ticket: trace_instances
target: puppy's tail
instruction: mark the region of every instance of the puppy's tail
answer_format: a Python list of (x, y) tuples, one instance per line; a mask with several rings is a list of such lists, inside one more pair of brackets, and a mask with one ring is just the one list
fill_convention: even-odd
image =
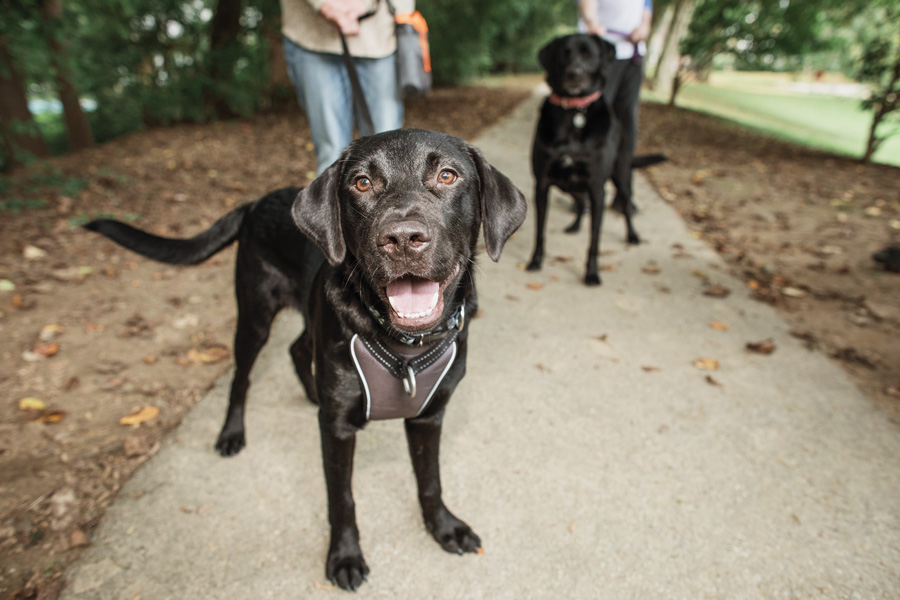
[(84, 225), (85, 228), (103, 235), (122, 246), (146, 257), (164, 263), (179, 265), (193, 265), (202, 262), (234, 242), (238, 237), (245, 215), (253, 204), (249, 203), (237, 208), (219, 219), (207, 230), (189, 239), (166, 238), (154, 235), (115, 220), (107, 219), (94, 220)]
[(649, 154), (647, 155), (642, 155), (634, 156), (632, 162), (632, 169), (638, 169), (648, 167), (660, 163), (668, 161), (667, 155), (659, 154)]

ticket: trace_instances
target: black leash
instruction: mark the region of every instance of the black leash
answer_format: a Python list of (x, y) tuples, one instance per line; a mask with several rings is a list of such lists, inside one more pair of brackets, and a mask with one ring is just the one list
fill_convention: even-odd
[(343, 51), (343, 59), (347, 70), (351, 85), (353, 99), (354, 111), (357, 116), (358, 124), (361, 136), (367, 136), (374, 135), (375, 130), (369, 109), (363, 93), (362, 87), (360, 83), (358, 73), (353, 59), (349, 52), (348, 46), (344, 34), (339, 30)]

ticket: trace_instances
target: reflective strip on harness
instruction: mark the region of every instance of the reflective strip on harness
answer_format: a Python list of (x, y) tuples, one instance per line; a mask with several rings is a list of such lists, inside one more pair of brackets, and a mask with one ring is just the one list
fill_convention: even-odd
[[(357, 333), (351, 340), (351, 355), (359, 376), (365, 399), (365, 408), (366, 420), (380, 420), (398, 418), (412, 418), (421, 414), (429, 404), (435, 391), (454, 362), (457, 350), (457, 346), (455, 341), (439, 353), (437, 344), (417, 348), (413, 348), (397, 343), (387, 342), (390, 352), (404, 359), (424, 359), (414, 378), (415, 395), (410, 395), (404, 387), (404, 379), (396, 374), (396, 366), (387, 364), (379, 355), (385, 352), (373, 353), (372, 344), (384, 344), (384, 342), (363, 340)], [(435, 356), (426, 356), (431, 352)]]

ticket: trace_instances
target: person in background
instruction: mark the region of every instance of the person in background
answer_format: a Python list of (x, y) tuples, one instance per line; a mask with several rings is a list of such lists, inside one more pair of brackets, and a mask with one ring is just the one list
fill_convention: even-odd
[(579, 31), (598, 35), (613, 44), (616, 49), (616, 60), (609, 71), (604, 93), (607, 102), (622, 125), (622, 134), (613, 179), (617, 192), (612, 207), (623, 214), (627, 210), (634, 212), (636, 208), (632, 200), (632, 173), (630, 162), (634, 155), (637, 137), (639, 102), (639, 95), (644, 76), (643, 57), (646, 52), (646, 41), (650, 33), (652, 14), (652, 0), (579, 0)]
[[(402, 128), (404, 113), (402, 96), (397, 83), (395, 22), (386, 2), (378, 0), (281, 0), (283, 45), (289, 76), (296, 90), (299, 102), (309, 120), (317, 161), (317, 175), (321, 173), (336, 160), (352, 139), (355, 120), (350, 82), (342, 56), (343, 52), (339, 32), (343, 32), (354, 60), (376, 133)], [(392, 0), (397, 12), (412, 12), (414, 0)], [(374, 11), (372, 15), (360, 21), (360, 17)]]

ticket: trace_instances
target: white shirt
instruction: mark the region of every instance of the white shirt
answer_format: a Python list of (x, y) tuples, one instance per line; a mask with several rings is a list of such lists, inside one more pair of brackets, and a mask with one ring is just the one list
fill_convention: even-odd
[[(644, 0), (596, 0), (597, 6), (597, 21), (608, 30), (603, 38), (616, 46), (616, 59), (629, 59), (633, 57), (635, 49), (634, 44), (628, 40), (628, 36), (641, 25), (646, 4)], [(638, 43), (638, 53), (643, 57), (646, 52), (646, 45), (643, 41)], [(586, 33), (587, 29), (583, 19), (579, 19), (579, 31)]]

